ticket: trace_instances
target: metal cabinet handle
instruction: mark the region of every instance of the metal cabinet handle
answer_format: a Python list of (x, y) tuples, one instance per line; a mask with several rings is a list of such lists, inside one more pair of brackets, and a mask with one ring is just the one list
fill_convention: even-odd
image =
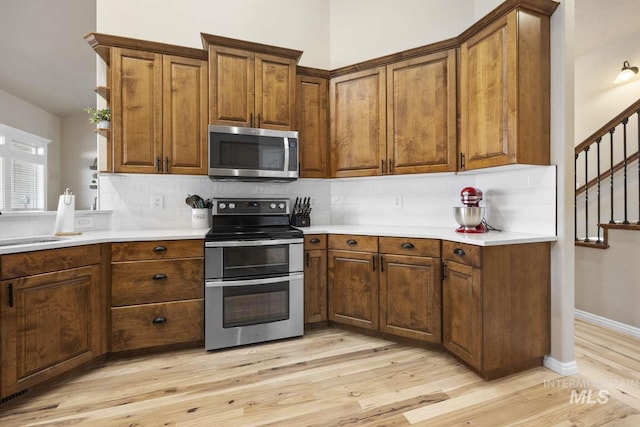
[(159, 254), (163, 253), (167, 251), (167, 248), (164, 246), (157, 246), (152, 249), (152, 250), (154, 253)]
[(152, 320), (152, 324), (162, 324), (167, 322), (167, 319), (164, 317), (157, 317)]
[(162, 273), (158, 273), (160, 274), (155, 274), (152, 278), (152, 279), (157, 281), (159, 280), (163, 280), (167, 279), (167, 275)]
[(440, 265), (442, 265), (442, 270), (441, 274), (442, 276), (442, 280), (444, 280), (447, 276), (447, 267), (445, 263), (444, 262)]
[(384, 272), (384, 260), (382, 255), (380, 255), (380, 271), (383, 272)]
[(346, 243), (351, 246), (357, 245), (357, 241), (352, 239), (348, 239)]
[(160, 159), (158, 156), (156, 159), (156, 172), (159, 173), (160, 173)]
[(390, 174), (392, 173), (393, 165), (393, 161), (392, 159), (388, 159), (388, 173)]
[(464, 250), (460, 248), (455, 248), (453, 251), (454, 254), (458, 256), (465, 256), (465, 254), (466, 254)]
[(412, 243), (408, 242), (406, 242), (401, 245), (401, 247), (404, 249), (414, 249), (415, 247)]
[(12, 285), (11, 283), (7, 285), (8, 297), (8, 303), (9, 307), (13, 307), (14, 306), (13, 287), (13, 283)]
[(374, 254), (372, 257), (372, 264), (373, 270), (375, 273), (376, 269), (376, 257)]
[(385, 172), (385, 163), (384, 159), (382, 160), (381, 161), (381, 173), (384, 174)]
[(313, 238), (308, 241), (312, 244), (315, 244), (320, 243), (320, 239), (316, 238)]
[(261, 122), (261, 114), (258, 114), (257, 127), (260, 128)]
[(310, 265), (310, 256), (309, 252), (306, 252), (306, 267), (309, 267)]
[(460, 169), (465, 169), (465, 155), (462, 151), (460, 154)]
[(165, 157), (164, 170), (165, 173), (168, 173), (169, 171), (169, 161), (168, 157)]
[(250, 127), (253, 127), (253, 113), (250, 113)]

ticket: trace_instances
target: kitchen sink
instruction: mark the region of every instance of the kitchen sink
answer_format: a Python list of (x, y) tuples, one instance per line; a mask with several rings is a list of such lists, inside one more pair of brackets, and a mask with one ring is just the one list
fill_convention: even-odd
[(31, 236), (27, 237), (22, 237), (6, 239), (0, 239), (0, 247), (20, 245), (31, 244), (43, 243), (59, 241), (64, 239), (63, 237), (49, 236)]

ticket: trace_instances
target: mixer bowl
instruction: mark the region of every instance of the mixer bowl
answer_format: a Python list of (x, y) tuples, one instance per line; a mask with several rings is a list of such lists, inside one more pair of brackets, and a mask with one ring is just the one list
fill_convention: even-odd
[(453, 208), (455, 220), (457, 221), (457, 223), (466, 229), (472, 229), (476, 227), (481, 224), (484, 218), (485, 208), (483, 207), (470, 207), (463, 206), (459, 207), (455, 207)]

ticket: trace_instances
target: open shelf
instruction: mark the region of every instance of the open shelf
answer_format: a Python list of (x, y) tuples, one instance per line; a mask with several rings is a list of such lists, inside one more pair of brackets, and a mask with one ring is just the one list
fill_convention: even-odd
[(108, 104), (110, 101), (110, 88), (105, 86), (99, 86), (95, 88), (95, 92), (103, 98)]
[(110, 133), (110, 129), (108, 127), (107, 129), (101, 128), (97, 128), (96, 127), (95, 132), (103, 136), (108, 137)]

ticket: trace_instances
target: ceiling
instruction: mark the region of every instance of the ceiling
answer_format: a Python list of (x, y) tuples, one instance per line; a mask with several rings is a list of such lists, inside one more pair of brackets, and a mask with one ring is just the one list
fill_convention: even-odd
[(82, 37), (86, 33), (96, 31), (96, 0), (0, 0), (0, 89), (58, 116), (64, 116), (78, 113), (84, 106), (95, 105), (96, 55)]
[[(0, 89), (12, 94), (57, 116), (64, 116), (78, 113), (85, 106), (95, 104), (96, 57), (93, 51), (82, 38), (83, 34), (96, 30), (96, 0), (0, 0)], [(640, 18), (640, 9), (637, 5), (637, 0), (576, 0), (576, 28), (575, 47), (577, 56), (602, 47), (623, 36), (635, 32)]]

